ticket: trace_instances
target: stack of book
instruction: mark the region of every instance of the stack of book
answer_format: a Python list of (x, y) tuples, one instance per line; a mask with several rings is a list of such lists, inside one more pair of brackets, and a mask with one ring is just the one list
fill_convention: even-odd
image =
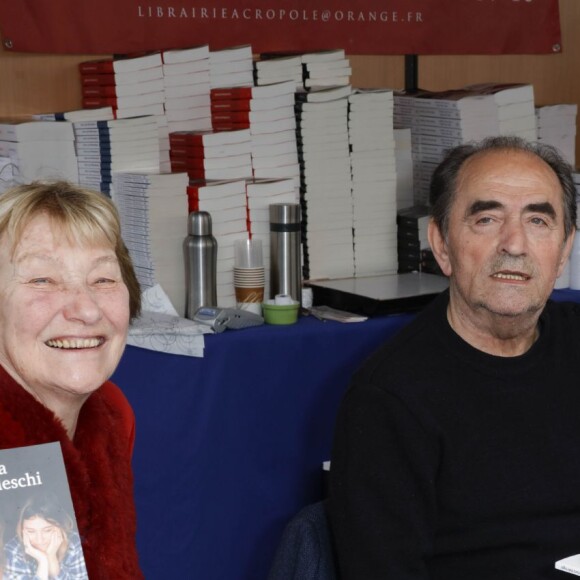
[(130, 58), (97, 60), (82, 62), (79, 66), (83, 98), (83, 108), (96, 108), (111, 106), (115, 113), (116, 118), (127, 118), (148, 115), (163, 115), (165, 95), (164, 90), (162, 63), (162, 57), (160, 53), (154, 53), (148, 55)]
[(115, 118), (114, 111), (112, 106), (104, 106), (104, 107), (66, 111), (64, 112), (45, 113), (32, 115), (33, 119), (48, 121), (72, 121), (70, 122), (83, 121), (112, 120)]
[(116, 171), (137, 171), (160, 172), (159, 132), (157, 120), (152, 116), (102, 121), (81, 121), (73, 123), (78, 167), (78, 183), (96, 189), (110, 195), (112, 191), (112, 174)]
[(263, 256), (266, 277), (265, 284), (265, 298), (269, 298), (270, 278), (270, 224), (269, 205), (277, 203), (287, 203), (296, 204), (300, 203), (300, 196), (298, 187), (293, 179), (253, 179), (246, 182), (247, 209), (249, 234), (252, 239), (262, 240)]
[(296, 94), (296, 110), (299, 156), (301, 167), (301, 195), (303, 230), (303, 275), (305, 279), (348, 277), (354, 276), (354, 256), (352, 234), (353, 216), (348, 125), (348, 97), (353, 90), (348, 86)]
[(172, 172), (186, 172), (191, 180), (218, 180), (252, 178), (251, 137), (248, 129), (234, 131), (215, 132), (177, 131), (169, 134), (171, 167)]
[(67, 121), (59, 122), (34, 120), (30, 121), (8, 120), (0, 123), (0, 157), (9, 158), (13, 177), (16, 182), (21, 183), (42, 179), (64, 179), (77, 183), (78, 179), (77, 159), (75, 149), (75, 138), (72, 123)]
[(187, 200), (186, 191), (188, 180), (186, 173), (163, 174), (131, 171), (133, 172), (116, 172), (113, 176), (113, 199), (119, 211), (123, 238), (131, 256), (138, 280), (144, 290), (158, 284), (163, 288), (180, 317), (185, 315), (185, 276), (183, 242), (187, 232)]
[(263, 54), (260, 58), (254, 62), (254, 77), (256, 85), (266, 85), (281, 82), (289, 81), (293, 83), (295, 88), (303, 88), (303, 79), (302, 58), (300, 54), (280, 56)]
[(295, 84), (296, 89), (300, 91), (316, 90), (324, 88), (349, 85), (352, 72), (349, 59), (346, 57), (344, 49), (332, 49), (307, 53), (285, 52), (275, 52), (261, 53), (258, 60), (254, 64), (255, 85), (270, 84), (274, 82), (291, 81)]
[(307, 90), (315, 90), (329, 87), (349, 85), (352, 72), (349, 60), (345, 55), (344, 49), (334, 49), (336, 50), (321, 51), (310, 53), (302, 54), (303, 80), (303, 87)]
[(538, 141), (551, 145), (557, 148), (571, 165), (575, 167), (575, 150), (576, 132), (577, 104), (556, 104), (536, 107), (536, 117), (537, 123)]
[(209, 56), (210, 64), (210, 82), (211, 88), (246, 86), (253, 86), (254, 82), (253, 69), (253, 55), (251, 45), (243, 45), (215, 51), (211, 51)]
[(247, 225), (246, 182), (242, 180), (218, 181), (202, 181), (190, 181), (187, 190), (189, 211), (206, 211), (210, 213), (212, 220), (212, 232), (217, 242), (217, 272), (216, 276), (217, 290), (217, 302), (220, 307), (235, 307), (236, 303), (233, 275), (235, 256), (235, 240), (249, 239)]
[(292, 178), (299, 182), (299, 168), (295, 129), (296, 123), (294, 112), (294, 89), (293, 82), (287, 82), (251, 87), (228, 87), (211, 90), (212, 110), (212, 121), (215, 131), (228, 131), (246, 129), (250, 132), (252, 144), (252, 162), (253, 176), (260, 178)]
[(516, 135), (532, 141), (537, 139), (533, 84), (515, 84), (482, 83), (465, 87), (475, 95), (492, 95), (496, 104), (499, 128), (497, 132), (501, 135)]
[(427, 206), (421, 205), (415, 205), (404, 209), (398, 210), (397, 214), (398, 272), (402, 273), (422, 271), (422, 260), (424, 256), (423, 252), (430, 250), (427, 233), (429, 218), (429, 211)]
[(349, 119), (348, 126), (351, 155), (354, 252), (355, 276), (393, 273), (397, 273), (397, 243), (396, 202), (397, 190), (395, 144), (393, 125), (393, 91), (386, 90), (357, 90), (348, 98), (349, 106)]
[(163, 52), (163, 76), (165, 95), (165, 114), (167, 121), (168, 133), (176, 131), (211, 131), (210, 92), (210, 73), (209, 48), (206, 44), (198, 47)]
[(399, 94), (395, 95), (395, 109), (396, 127), (409, 120), (412, 133), (414, 200), (417, 204), (427, 204), (431, 177), (435, 167), (439, 164), (447, 150), (467, 141), (479, 140), (485, 137), (498, 134), (499, 126), (497, 108), (493, 95), (476, 94), (472, 91), (463, 89), (438, 92), (421, 91), (413, 95)]
[(397, 185), (397, 210), (414, 205), (413, 176), (413, 166), (412, 147), (411, 128), (399, 128), (394, 130)]

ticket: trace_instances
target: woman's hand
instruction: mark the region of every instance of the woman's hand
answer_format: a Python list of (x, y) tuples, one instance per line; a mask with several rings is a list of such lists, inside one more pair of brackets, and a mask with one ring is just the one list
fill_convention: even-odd
[(46, 553), (48, 560), (48, 572), (51, 577), (56, 577), (60, 572), (60, 564), (57, 553), (64, 540), (64, 535), (62, 530), (55, 526), (52, 531), (50, 541)]
[(29, 535), (25, 532), (23, 534), (23, 542), (25, 553), (37, 561), (37, 568), (36, 575), (39, 580), (49, 580), (49, 563), (47, 554), (36, 548), (31, 544)]

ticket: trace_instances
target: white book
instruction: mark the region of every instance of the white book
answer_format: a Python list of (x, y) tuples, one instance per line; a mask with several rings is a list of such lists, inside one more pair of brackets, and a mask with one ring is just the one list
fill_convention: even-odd
[(192, 131), (211, 131), (211, 118), (198, 119), (182, 121), (168, 121), (168, 128), (170, 132), (173, 132), (181, 130)]
[(241, 72), (218, 74), (210, 73), (210, 84), (211, 88), (234, 87), (243, 87), (247, 86), (250, 87), (254, 85), (253, 73), (253, 71)]
[(220, 63), (210, 63), (210, 78), (214, 79), (214, 76), (228, 75), (232, 75), (232, 79), (236, 73), (247, 73), (251, 74), (253, 79), (253, 65), (251, 59), (249, 60), (243, 60), (231, 61)]
[(204, 90), (208, 90), (210, 83), (210, 75), (209, 70), (205, 70), (201, 71), (179, 75), (164, 76), (164, 84), (165, 88), (186, 85), (199, 85), (203, 86)]
[(122, 97), (158, 92), (164, 90), (164, 82), (162, 78), (136, 83), (119, 85), (115, 87), (115, 92), (118, 100)]
[(202, 72), (209, 72), (210, 68), (209, 59), (202, 59), (204, 60), (191, 61), (179, 63), (171, 64), (164, 63), (163, 68), (163, 75), (164, 77), (188, 74)]
[(268, 145), (274, 145), (285, 142), (290, 141), (296, 142), (296, 134), (293, 128), (288, 130), (269, 134), (253, 135), (251, 136), (252, 149), (255, 147), (260, 147)]
[(557, 561), (555, 564), (555, 569), (570, 573), (575, 575), (580, 576), (580, 553)]
[(275, 168), (296, 164), (298, 160), (296, 153), (287, 153), (279, 155), (266, 157), (254, 157), (252, 161), (252, 167), (257, 170)]
[(321, 103), (327, 101), (333, 101), (337, 99), (348, 97), (352, 92), (352, 87), (349, 85), (344, 85), (346, 86), (327, 88), (319, 90), (305, 91), (300, 91), (296, 93), (296, 101), (300, 102), (303, 101), (311, 103)]
[(33, 141), (70, 141), (74, 140), (74, 132), (72, 122), (52, 121), (26, 121), (22, 122), (16, 121), (8, 121), (6, 122), (0, 122), (0, 141), (10, 141), (14, 142)]
[(253, 158), (270, 157), (285, 154), (297, 154), (297, 147), (295, 139), (294, 141), (285, 141), (281, 143), (269, 145), (263, 145), (259, 146), (252, 144), (251, 150)]
[(289, 56), (284, 56), (272, 58), (261, 59), (253, 63), (257, 71), (272, 69), (276, 70), (283, 69), (288, 67), (291, 68), (302, 65), (302, 55), (291, 55)]
[(115, 73), (133, 72), (139, 70), (162, 66), (162, 58), (161, 53), (154, 53), (143, 57), (126, 58), (113, 60), (113, 68)]
[(192, 109), (190, 108), (205, 107), (209, 111), (211, 104), (209, 93), (205, 93), (205, 94), (168, 98), (166, 93), (165, 110)]
[(64, 120), (73, 122), (78, 121), (103, 120), (110, 120), (114, 119), (114, 114), (112, 106), (98, 107), (100, 108), (74, 110), (63, 112), (32, 115), (34, 120), (45, 121), (51, 121)]
[(178, 98), (187, 98), (191, 99), (192, 106), (199, 106), (195, 103), (201, 100), (204, 102), (209, 99), (209, 84), (201, 83), (200, 84), (184, 85), (180, 85), (169, 87), (165, 87), (165, 94), (166, 102)]
[(163, 103), (156, 103), (148, 105), (140, 106), (135, 106), (120, 108), (117, 109), (116, 114), (118, 119), (148, 116), (159, 116), (164, 114), (164, 107)]
[(262, 98), (267, 98), (289, 93), (294, 94), (295, 88), (294, 82), (290, 81), (275, 83), (258, 86), (242, 87), (223, 87), (212, 89), (211, 93), (212, 99), (253, 98), (251, 99)]
[(310, 53), (306, 53), (302, 55), (302, 63), (306, 64), (310, 63), (321, 62), (325, 62), (345, 59), (345, 53), (344, 49), (330, 49), (332, 50), (319, 51)]
[(295, 66), (297, 67), (277, 69), (265, 69), (257, 70), (255, 74), (259, 84), (265, 84), (269, 80), (272, 82), (277, 79), (292, 80), (302, 80), (303, 74), (302, 65)]
[(250, 126), (251, 136), (278, 132), (283, 131), (287, 131), (296, 127), (296, 121), (294, 116), (286, 118), (275, 120), (276, 121), (258, 122), (252, 123), (251, 128)]
[(163, 69), (161, 65), (159, 65), (146, 69), (124, 72), (114, 72), (115, 86), (119, 86), (127, 84), (134, 84), (163, 78)]
[(200, 120), (204, 121), (204, 127), (209, 123), (211, 126), (211, 115), (210, 108), (206, 106), (200, 106), (198, 107), (182, 108), (175, 109), (171, 108), (165, 109), (165, 116), (168, 123), (196, 120)]
[(209, 59), (210, 52), (209, 45), (200, 45), (200, 46), (183, 49), (163, 51), (162, 53), (163, 63), (168, 64), (174, 64)]
[(304, 80), (304, 86), (311, 89), (315, 90), (320, 89), (324, 89), (328, 87), (335, 87), (350, 86), (350, 76), (349, 75), (345, 76), (336, 77), (312, 78), (308, 78)]
[(252, 62), (253, 56), (251, 45), (247, 44), (248, 45), (241, 45), (214, 51), (210, 51), (209, 57), (211, 65), (231, 61), (248, 59)]

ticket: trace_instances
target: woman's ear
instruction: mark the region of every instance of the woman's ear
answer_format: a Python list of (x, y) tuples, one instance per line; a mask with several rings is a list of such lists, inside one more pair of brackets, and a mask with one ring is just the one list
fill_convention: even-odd
[(428, 238), (431, 249), (442, 271), (446, 276), (450, 276), (452, 271), (451, 265), (448, 252), (446, 240), (439, 227), (431, 217), (428, 226)]

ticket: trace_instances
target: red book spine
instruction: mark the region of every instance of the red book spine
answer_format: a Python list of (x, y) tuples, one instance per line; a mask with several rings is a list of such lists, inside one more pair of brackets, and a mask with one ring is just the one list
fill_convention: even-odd
[(222, 100), (211, 101), (211, 110), (212, 114), (217, 113), (229, 112), (233, 111), (235, 112), (250, 111), (250, 99), (237, 99), (227, 100)]
[(203, 146), (203, 136), (199, 134), (194, 133), (185, 131), (180, 131), (176, 132), (169, 133), (169, 139), (170, 147), (172, 148), (175, 146), (181, 147), (185, 146), (189, 147), (198, 146)]
[(191, 146), (184, 144), (172, 144), (170, 141), (170, 155), (177, 157), (204, 157), (204, 147), (195, 145)]
[(87, 98), (92, 97), (116, 97), (116, 91), (115, 86), (108, 86), (105, 85), (101, 86), (82, 86), (82, 96)]
[(212, 124), (240, 123), (250, 123), (250, 116), (249, 111), (224, 111), (226, 112), (212, 113)]
[(116, 98), (112, 97), (87, 97), (83, 99), (82, 104), (83, 108), (97, 108), (110, 106), (117, 109), (117, 103)]
[(211, 89), (210, 94), (211, 100), (236, 99), (243, 99), (252, 98), (252, 87), (232, 87), (230, 88), (221, 88)]
[(81, 82), (82, 86), (115, 86), (115, 75), (110, 73), (104, 73), (102, 74), (81, 74)]
[(249, 122), (242, 122), (214, 121), (212, 118), (212, 126), (213, 130), (217, 132), (226, 131), (234, 131), (247, 129), (251, 126)]
[(103, 60), (87, 61), (79, 63), (79, 69), (81, 74), (110, 73), (114, 73), (113, 62), (112, 58), (107, 60)]

